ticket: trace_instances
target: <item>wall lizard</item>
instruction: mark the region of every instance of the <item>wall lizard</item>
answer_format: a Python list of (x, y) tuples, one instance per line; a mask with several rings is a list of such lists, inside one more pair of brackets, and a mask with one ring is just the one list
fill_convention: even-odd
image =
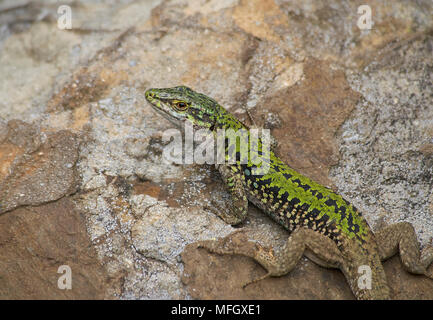
[[(373, 233), (364, 217), (355, 207), (338, 194), (290, 168), (271, 150), (269, 154), (269, 169), (265, 174), (257, 175), (252, 174), (255, 165), (250, 162), (243, 163), (238, 160), (233, 164), (223, 163), (216, 166), (231, 197), (231, 202), (227, 204), (228, 210), (216, 207), (213, 211), (227, 223), (237, 225), (246, 219), (249, 201), (255, 205), (290, 232), (287, 242), (279, 252), (265, 248), (257, 244), (254, 251), (244, 251), (221, 244), (215, 240), (202, 241), (199, 245), (212, 252), (222, 254), (238, 254), (251, 257), (267, 270), (266, 275), (248, 283), (252, 283), (270, 276), (281, 276), (291, 271), (304, 254), (316, 263), (322, 266), (340, 269), (345, 276), (355, 296), (359, 299), (390, 299), (390, 292), (383, 267), (381, 262), (399, 252), (404, 268), (411, 273), (422, 274), (432, 278), (426, 270), (433, 260), (433, 246), (428, 245), (421, 251), (412, 225), (405, 222), (393, 224), (377, 232)], [(245, 125), (212, 99), (185, 86), (179, 86), (174, 88), (150, 89), (145, 92), (146, 99), (156, 111), (180, 127), (187, 120), (196, 128), (208, 129), (214, 134), (220, 129), (249, 129)], [(360, 266), (367, 266), (371, 271), (371, 288), (360, 287), (358, 283)], [(263, 143), (259, 140), (259, 152)], [(235, 145), (236, 151), (239, 151), (239, 145)]]

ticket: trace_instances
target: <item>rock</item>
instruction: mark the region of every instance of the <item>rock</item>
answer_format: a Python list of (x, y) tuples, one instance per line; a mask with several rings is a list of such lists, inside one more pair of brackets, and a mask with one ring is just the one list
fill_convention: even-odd
[[(182, 280), (188, 286), (191, 296), (196, 299), (239, 299), (243, 300), (264, 299), (354, 299), (349, 287), (345, 282), (345, 278), (341, 272), (322, 268), (303, 257), (295, 269), (286, 276), (265, 279), (249, 285), (243, 290), (242, 285), (252, 280), (263, 276), (266, 272), (262, 267), (247, 257), (210, 254), (205, 249), (197, 249), (195, 243), (187, 246), (182, 254), (182, 260), (186, 264)], [(248, 246), (248, 238), (244, 237), (238, 246)]]
[[(422, 245), (426, 245), (433, 232), (432, 152), (431, 17), (431, 1), (368, 2), (373, 12), (373, 29), (361, 31), (356, 24), (358, 3), (336, 1), (235, 0), (211, 1), (190, 0), (167, 1), (149, 1), (88, 4), (84, 2), (72, 2), (73, 26), (71, 30), (58, 29), (57, 3), (26, 3), (15, 8), (11, 1), (6, 1), (0, 10), (0, 205), (1, 219), (48, 219), (38, 208), (63, 208), (65, 198), (72, 204), (58, 214), (74, 217), (80, 212), (90, 242), (77, 242), (80, 248), (91, 248), (98, 262), (91, 260), (99, 275), (91, 274), (81, 277), (92, 283), (85, 296), (124, 299), (178, 299), (223, 297), (266, 298), (353, 298), (340, 271), (323, 269), (304, 259), (289, 276), (265, 280), (243, 291), (239, 290), (239, 279), (246, 280), (263, 272), (253, 261), (241, 257), (218, 257), (194, 248), (194, 241), (221, 237), (234, 230), (205, 209), (214, 200), (224, 204), (228, 196), (217, 173), (208, 165), (179, 165), (165, 162), (162, 155), (167, 142), (162, 137), (174, 126), (148, 106), (143, 94), (146, 88), (187, 85), (212, 97), (246, 123), (269, 128), (278, 142), (277, 152), (286, 162), (306, 175), (334, 188), (360, 208), (374, 228), (401, 220), (413, 222)], [(0, 279), (2, 297), (33, 297), (30, 278), (38, 271), (42, 275), (40, 296), (51, 296), (54, 266), (48, 267), (20, 249), (21, 260), (7, 247), (7, 261), (23, 261), (22, 275), (10, 269)], [(403, 273), (398, 258), (384, 264), (395, 298), (429, 298), (432, 291), (428, 279)], [(248, 231), (249, 239), (279, 247), (287, 238), (287, 233), (251, 205), (248, 219), (241, 227)], [(56, 246), (67, 245), (53, 241), (56, 245), (44, 247), (42, 256), (60, 263), (74, 255), (62, 255)], [(19, 248), (35, 243), (39, 230), (29, 226)], [(16, 227), (0, 235), (6, 245), (20, 238), (20, 229)], [(57, 226), (50, 226), (43, 237), (62, 237), (63, 231)], [(62, 291), (60, 298), (80, 296)], [(397, 276), (405, 279), (404, 284), (398, 283)]]
[[(233, 299), (249, 300), (260, 299), (323, 299), (328, 300), (355, 299), (343, 275), (339, 270), (322, 268), (304, 257), (299, 262), (293, 271), (283, 277), (271, 277), (249, 285), (243, 289), (242, 285), (252, 280), (263, 276), (266, 272), (263, 268), (251, 259), (246, 257), (210, 254), (204, 249), (198, 249), (194, 243), (187, 246), (182, 254), (182, 261), (186, 264), (182, 280), (188, 286), (191, 296), (196, 299), (216, 299), (220, 300)], [(391, 297), (398, 300), (405, 299), (422, 299), (429, 300), (433, 299), (433, 282), (428, 280), (423, 276), (412, 275), (403, 269), (400, 259), (396, 256), (384, 263), (384, 268), (391, 291)], [(246, 246), (248, 238), (244, 237), (237, 246)], [(236, 239), (235, 235), (232, 239)]]
[(78, 179), (75, 165), (78, 159), (78, 153), (79, 141), (76, 135), (66, 130), (55, 132), (42, 132), (38, 126), (25, 123), (19, 120), (12, 120), (7, 124), (4, 136), (0, 144), (0, 214), (22, 205), (39, 205), (46, 202), (55, 200), (76, 192)]
[[(86, 224), (83, 214), (77, 210), (70, 197), (65, 197), (61, 200), (36, 207), (22, 207), (6, 213), (0, 216), (0, 299), (100, 299), (104, 298), (109, 281), (86, 232)], [(64, 265), (70, 266), (71, 272), (71, 279), (72, 289), (58, 289), (58, 279), (65, 273), (58, 273), (59, 267)]]

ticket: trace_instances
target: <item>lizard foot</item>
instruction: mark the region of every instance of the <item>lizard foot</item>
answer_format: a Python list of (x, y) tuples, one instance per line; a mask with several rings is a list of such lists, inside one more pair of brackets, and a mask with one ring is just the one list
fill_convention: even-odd
[(244, 254), (245, 256), (246, 251), (241, 248), (248, 242), (245, 231), (241, 229), (242, 230), (237, 230), (225, 237), (217, 240), (205, 240), (197, 242), (197, 248), (203, 248), (212, 253), (223, 254)]

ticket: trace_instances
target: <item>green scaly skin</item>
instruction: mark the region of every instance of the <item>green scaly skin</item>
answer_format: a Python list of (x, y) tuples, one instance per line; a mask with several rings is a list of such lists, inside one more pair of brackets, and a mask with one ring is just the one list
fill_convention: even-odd
[[(247, 211), (247, 199), (266, 213), (290, 232), (294, 232), (293, 240), (302, 228), (305, 243), (297, 252), (288, 247), (284, 253), (291, 258), (281, 257), (281, 261), (274, 261), (272, 255), (263, 254), (262, 249), (254, 258), (268, 270), (268, 275), (281, 275), (291, 270), (290, 259), (297, 254), (304, 251), (304, 246), (318, 256), (315, 260), (321, 265), (340, 268), (345, 275), (356, 297), (362, 299), (388, 299), (389, 291), (381, 261), (393, 253), (393, 243), (385, 243), (382, 252), (378, 249), (375, 237), (366, 221), (358, 210), (341, 196), (292, 169), (270, 150), (269, 157), (269, 169), (264, 175), (253, 175), (254, 164), (251, 159), (245, 165), (238, 160), (233, 164), (217, 165), (234, 202), (230, 215), (219, 214), (227, 223), (238, 224), (245, 219)], [(185, 120), (191, 122), (195, 129), (207, 128), (214, 133), (219, 129), (249, 129), (214, 100), (185, 86), (147, 90), (145, 94), (147, 99), (155, 109), (165, 117), (180, 127)], [(359, 272), (358, 267), (364, 265), (369, 266), (371, 269), (372, 289), (360, 289), (358, 285)], [(410, 272), (425, 273), (426, 266), (433, 260), (433, 249), (420, 270), (407, 267)], [(392, 242), (402, 241), (399, 232), (402, 228), (397, 228), (398, 232), (393, 230)], [(419, 266), (419, 249), (418, 256), (409, 256), (408, 260)], [(315, 243), (324, 242), (324, 248), (315, 248)], [(262, 150), (262, 143), (259, 139), (259, 155)], [(235, 151), (240, 152), (240, 147), (237, 143)], [(413, 243), (409, 240), (409, 246), (417, 247)], [(412, 232), (403, 228), (404, 234)], [(333, 243), (326, 243), (329, 238)], [(230, 143), (226, 148), (227, 153)], [(213, 249), (215, 253), (219, 249)]]

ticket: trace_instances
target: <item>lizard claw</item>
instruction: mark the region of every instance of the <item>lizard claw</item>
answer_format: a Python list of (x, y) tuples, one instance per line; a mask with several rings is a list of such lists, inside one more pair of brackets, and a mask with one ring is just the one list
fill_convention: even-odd
[(243, 290), (244, 289), (251, 284), (258, 282), (267, 278), (271, 276), (271, 273), (269, 272), (267, 273), (263, 276), (257, 278), (247, 282), (242, 285)]

